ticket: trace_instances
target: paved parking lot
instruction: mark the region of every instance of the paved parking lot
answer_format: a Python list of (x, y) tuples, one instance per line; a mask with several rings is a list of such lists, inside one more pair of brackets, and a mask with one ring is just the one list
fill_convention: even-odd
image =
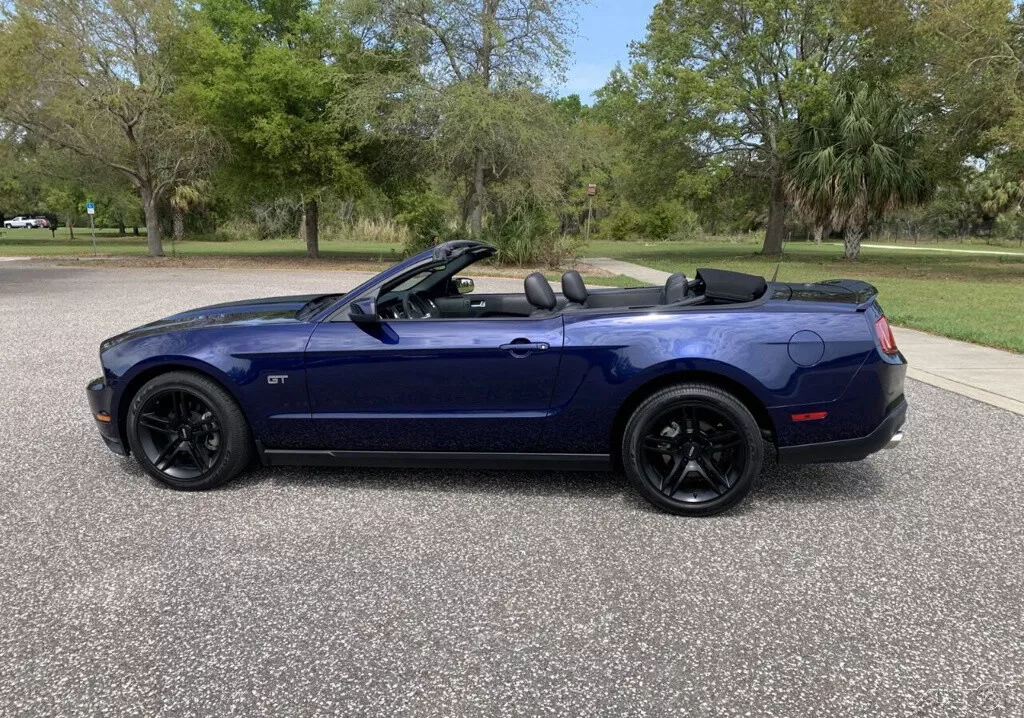
[[(1024, 707), (1024, 418), (910, 381), (911, 421), (902, 447), (858, 464), (768, 470), (744, 506), (718, 518), (689, 520), (660, 514), (633, 495), (623, 479), (606, 475), (290, 469), (263, 470), (210, 494), (167, 491), (103, 447), (89, 417), (82, 387), (98, 373), (97, 343), (118, 331), (186, 307), (247, 296), (338, 289), (353, 285), (358, 277), (341, 273), (57, 269), (0, 264), (0, 362), (6, 399), (0, 425), (0, 715), (459, 715), (752, 715), (1021, 716)], [(515, 285), (479, 280), (485, 290)]]

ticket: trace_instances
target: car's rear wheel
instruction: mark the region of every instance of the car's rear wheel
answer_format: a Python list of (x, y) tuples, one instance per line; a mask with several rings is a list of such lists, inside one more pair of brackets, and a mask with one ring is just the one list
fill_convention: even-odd
[(708, 515), (724, 511), (742, 500), (750, 491), (754, 478), (760, 473), (764, 458), (764, 445), (757, 422), (745, 405), (734, 396), (714, 386), (694, 382), (667, 387), (655, 393), (640, 404), (631, 417), (624, 431), (622, 453), (624, 468), (635, 487), (654, 505), (669, 512), (685, 515)]
[(252, 452), (249, 428), (244, 416), (235, 401), (220, 385), (203, 375), (191, 372), (176, 371), (160, 375), (147, 382), (132, 399), (127, 420), (127, 434), (132, 453), (147, 472), (159, 481), (181, 490), (200, 490), (214, 488), (234, 478), (250, 461)]

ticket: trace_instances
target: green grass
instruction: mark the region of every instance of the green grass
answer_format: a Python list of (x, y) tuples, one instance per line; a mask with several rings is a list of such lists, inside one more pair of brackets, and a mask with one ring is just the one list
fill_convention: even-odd
[[(63, 227), (53, 239), (48, 231), (36, 230), (5, 230), (5, 236), (0, 237), (0, 256), (89, 256), (93, 254), (92, 240), (88, 230), (77, 230), (73, 242)], [(305, 257), (305, 245), (295, 239), (250, 240), (229, 242), (188, 240), (176, 243), (164, 239), (164, 250), (167, 255), (175, 254), (183, 256), (250, 256)], [(324, 242), (319, 245), (323, 254), (341, 259), (362, 260), (381, 260), (396, 259), (402, 257), (402, 246), (397, 244), (384, 244), (369, 242)], [(97, 253), (104, 255), (143, 256), (147, 254), (146, 237), (118, 237), (114, 231), (97, 231)]]
[[(976, 255), (865, 248), (858, 263), (843, 260), (841, 247), (828, 244), (792, 243), (787, 245), (784, 263), (758, 256), (761, 243), (733, 243), (717, 241), (696, 243), (642, 243), (592, 242), (586, 252), (591, 256), (608, 256), (667, 271), (683, 271), (692, 277), (698, 267), (708, 266), (752, 273), (771, 277), (778, 265), (780, 281), (804, 282), (832, 278), (855, 278), (870, 282), (879, 289), (881, 303), (893, 323), (949, 337), (1024, 353), (1024, 251), (1011, 256)], [(951, 243), (953, 248), (964, 248), (963, 244)]]

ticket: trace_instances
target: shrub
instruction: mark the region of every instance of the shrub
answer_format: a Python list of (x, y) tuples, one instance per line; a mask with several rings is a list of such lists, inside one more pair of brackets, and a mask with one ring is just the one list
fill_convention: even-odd
[(542, 252), (544, 262), (552, 269), (560, 269), (569, 265), (574, 267), (586, 242), (580, 235), (570, 235), (562, 234), (546, 245)]
[(431, 246), (457, 238), (461, 232), (449, 222), (449, 202), (445, 197), (435, 191), (406, 193), (396, 201), (398, 212), (396, 220), (407, 227), (408, 233), (404, 241), (406, 255), (415, 254)]
[(501, 264), (509, 264), (521, 266), (537, 263), (559, 237), (557, 233), (558, 222), (554, 215), (538, 210), (523, 209), (501, 223), (488, 227), (484, 234), (484, 240), (494, 245), (497, 249), (496, 259)]
[(614, 240), (626, 240), (638, 238), (656, 241), (678, 241), (698, 238), (702, 233), (698, 214), (679, 202), (663, 201), (651, 207), (639, 210), (631, 204), (623, 203), (615, 207), (607, 221), (609, 236)]
[(679, 203), (664, 201), (643, 213), (640, 219), (640, 227), (642, 235), (649, 239), (657, 241), (671, 241), (693, 239), (700, 235), (700, 226), (696, 213)]

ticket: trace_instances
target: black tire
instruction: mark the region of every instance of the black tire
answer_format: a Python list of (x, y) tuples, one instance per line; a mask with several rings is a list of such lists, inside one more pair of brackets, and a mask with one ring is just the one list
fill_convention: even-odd
[(686, 383), (668, 387), (654, 393), (637, 407), (626, 426), (623, 437), (622, 454), (625, 472), (638, 491), (655, 506), (671, 513), (693, 516), (705, 516), (721, 512), (737, 504), (749, 493), (754, 479), (761, 471), (764, 459), (764, 445), (758, 424), (746, 406), (734, 396), (715, 386), (697, 383)]
[(173, 371), (158, 376), (147, 382), (132, 399), (127, 418), (127, 434), (131, 452), (146, 472), (159, 481), (179, 490), (204, 490), (217, 487), (236, 477), (249, 463), (253, 453), (249, 426), (239, 406), (223, 387), (204, 375), (187, 371)]

